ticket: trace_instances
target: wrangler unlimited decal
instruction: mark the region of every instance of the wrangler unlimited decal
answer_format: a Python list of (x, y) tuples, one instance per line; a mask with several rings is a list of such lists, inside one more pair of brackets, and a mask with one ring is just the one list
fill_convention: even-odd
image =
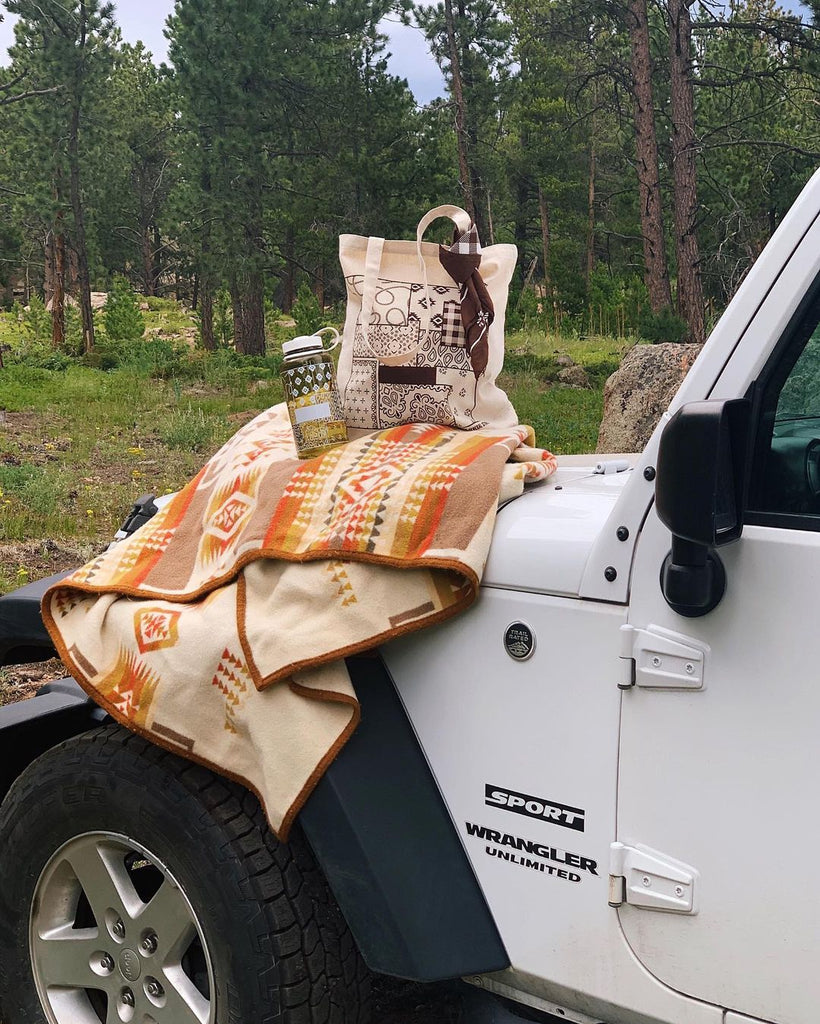
[[(575, 868), (597, 876), (597, 861), (557, 848), (528, 840), (469, 822), (465, 822), (468, 835), (485, 842), (485, 853), (490, 856), (574, 882), (581, 882), (581, 875), (555, 866), (560, 864), (568, 868)], [(528, 854), (540, 859), (536, 860), (518, 854), (502, 847), (511, 848), (521, 854)]]
[(537, 819), (545, 820), (564, 827), (583, 832), (585, 827), (585, 810), (542, 798), (485, 784), (485, 804)]

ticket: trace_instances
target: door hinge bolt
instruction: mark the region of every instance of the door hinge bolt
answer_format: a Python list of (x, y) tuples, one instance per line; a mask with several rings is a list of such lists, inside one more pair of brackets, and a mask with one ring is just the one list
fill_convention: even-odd
[(650, 887), (651, 885), (651, 881), (649, 877), (650, 876), (643, 876), (642, 879), (642, 885), (645, 887)]
[(686, 673), (690, 675), (694, 674), (695, 668), (694, 664), (690, 662), (685, 664), (685, 669)]
[(684, 890), (682, 886), (676, 886), (674, 890), (675, 894), (679, 898), (683, 896), (684, 892)]
[(609, 879), (609, 896), (608, 903), (610, 907), (615, 908), (622, 906), (626, 899), (626, 880), (624, 876), (620, 875), (610, 874)]
[(662, 665), (662, 661), (660, 657), (656, 656), (652, 658), (652, 663), (653, 667), (657, 668)]

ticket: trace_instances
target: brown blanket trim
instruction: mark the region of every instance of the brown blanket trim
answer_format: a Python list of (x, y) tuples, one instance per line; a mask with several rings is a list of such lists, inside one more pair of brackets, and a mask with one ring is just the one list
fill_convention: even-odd
[[(217, 775), (225, 777), (252, 792), (263, 808), (265, 804), (262, 794), (252, 780), (222, 765), (211, 761), (180, 744), (176, 744), (156, 731), (138, 726), (124, 715), (102, 694), (92, 685), (71, 652), (57, 634), (54, 638), (60, 658), (87, 695), (120, 725), (137, 735), (177, 756), (198, 764)], [(355, 698), (332, 691), (313, 689), (301, 686), (291, 679), (289, 687), (301, 696), (308, 698), (348, 705), (352, 708), (351, 720), (309, 777), (275, 834), (283, 842), (287, 841), (294, 820), (327, 768), (338, 755), (356, 728), (361, 718), (360, 704)]]
[[(277, 671), (263, 676), (255, 662), (245, 629), (246, 615), (246, 586), (244, 574), (240, 574), (237, 583), (237, 628), (242, 651), (256, 689), (260, 691), (287, 678), (298, 671), (316, 667), (373, 649), (388, 641), (446, 621), (470, 607), (476, 600), (479, 586), (471, 584), (465, 597), (435, 613), (417, 617), (356, 643), (334, 648), (320, 655), (315, 655), (303, 660), (290, 663)], [(404, 567), (410, 567), (405, 563), (400, 563)]]

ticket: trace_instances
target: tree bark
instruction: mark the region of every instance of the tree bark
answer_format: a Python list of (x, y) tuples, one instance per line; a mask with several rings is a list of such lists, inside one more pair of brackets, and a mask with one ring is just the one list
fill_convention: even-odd
[(163, 268), (162, 264), (163, 252), (162, 236), (158, 225), (155, 221), (153, 224), (153, 251), (152, 255), (153, 263), (153, 295), (158, 297), (161, 293), (161, 281)]
[(661, 201), (657, 138), (655, 128), (651, 74), (652, 70), (646, 0), (629, 0), (629, 27), (631, 51), (636, 151), (636, 164), (639, 186), (640, 215), (645, 267), (644, 277), (652, 310), (658, 312), (672, 305), (670, 283), (665, 251)]
[(321, 309), (324, 310), (325, 304), (325, 266), (323, 262), (317, 269), (314, 290), (317, 300)]
[(283, 284), (283, 297), (282, 308), (285, 313), (290, 313), (294, 303), (296, 291), (295, 286), (294, 259), (295, 236), (292, 225), (288, 225), (285, 236), (284, 249), (284, 256), (285, 264)]
[(594, 134), (590, 141), (588, 184), (588, 206), (586, 252), (586, 283), (589, 288), (595, 265), (595, 203), (596, 181), (596, 153)]
[(214, 332), (213, 315), (213, 292), (209, 280), (202, 279), (199, 301), (200, 309), (200, 331), (202, 348), (213, 352), (217, 346)]
[(677, 311), (688, 325), (691, 342), (701, 344), (705, 339), (705, 324), (699, 248), (696, 232), (697, 205), (697, 179), (694, 101), (691, 58), (691, 39), (692, 29), (689, 5), (693, 0), (669, 0), (672, 137), (672, 159), (674, 190), (675, 245), (677, 265)]
[(62, 210), (57, 214), (55, 230), (53, 236), (54, 268), (52, 303), (52, 343), (55, 350), (65, 345), (65, 241)]
[(234, 275), (231, 282), (231, 290), (234, 324), (234, 341), (237, 352), (248, 355), (265, 355), (264, 295), (264, 285), (263, 276), (260, 271), (252, 271), (241, 275)]
[(144, 293), (147, 296), (155, 296), (154, 277), (154, 265), (151, 232), (151, 225), (147, 223), (143, 223), (141, 231), (142, 241), (142, 252), (143, 270), (142, 275), (143, 279)]
[(452, 0), (445, 0), (445, 18), (451, 73), (453, 98), (455, 106), (455, 126), (459, 168), (464, 206), (476, 224), (476, 206), (474, 196), (473, 179), (469, 161), (467, 127), (467, 116), (461, 71), (461, 66), (456, 38)]
[(550, 265), (551, 261), (550, 254), (551, 232), (550, 228), (549, 209), (546, 198), (540, 185), (538, 191), (538, 196), (542, 243), (542, 252), (545, 298), (549, 299), (552, 294), (551, 272)]
[[(86, 354), (93, 350), (95, 339), (86, 236), (80, 174), (79, 135), (81, 108), (84, 91), (82, 62), (78, 62), (74, 83), (69, 131), (68, 150), (70, 177), (70, 196), (73, 218), (73, 248), (76, 253), (82, 322), (83, 350)], [(79, 10), (80, 24), (79, 50), (85, 50), (88, 25), (84, 1), (80, 0)]]

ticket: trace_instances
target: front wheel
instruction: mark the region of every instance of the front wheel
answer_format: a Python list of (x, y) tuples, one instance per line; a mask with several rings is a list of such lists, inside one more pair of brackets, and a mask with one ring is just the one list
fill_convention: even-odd
[(298, 828), (288, 844), (279, 843), (268, 829), (256, 798), (240, 787), (113, 726), (73, 739), (46, 753), (21, 776), (0, 809), (0, 1019), (6, 1024), (366, 1024), (370, 982), (353, 941)]

